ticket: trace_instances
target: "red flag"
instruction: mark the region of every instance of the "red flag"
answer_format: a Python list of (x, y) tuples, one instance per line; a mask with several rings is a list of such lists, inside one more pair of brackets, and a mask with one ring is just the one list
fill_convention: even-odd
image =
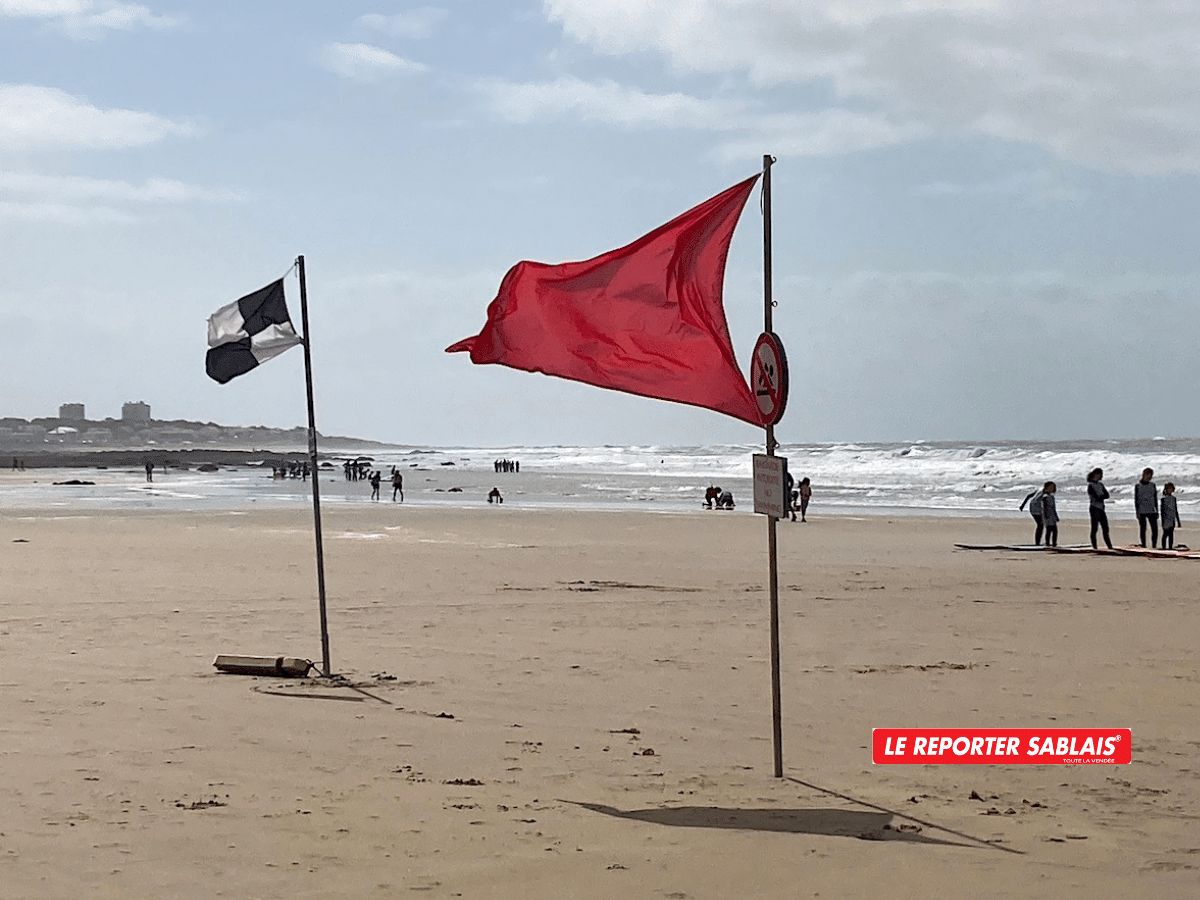
[(585, 261), (552, 265), (523, 260), (505, 275), (481, 333), (450, 346), (446, 352), (469, 351), (473, 364), (495, 363), (574, 380), (601, 387), (708, 408), (756, 425), (763, 424), (759, 408), (735, 359), (722, 304), (725, 263), (734, 228), (758, 175), (713, 197), (626, 246)]

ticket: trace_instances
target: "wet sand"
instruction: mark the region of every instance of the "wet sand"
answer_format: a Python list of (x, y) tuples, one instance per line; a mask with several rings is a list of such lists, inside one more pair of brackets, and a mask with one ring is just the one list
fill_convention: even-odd
[[(333, 664), (348, 684), (215, 675), (209, 663), (218, 651), (320, 657), (310, 521), (305, 510), (67, 515), (0, 510), (0, 755), (0, 895), (16, 897), (634, 897), (1187, 896), (1200, 878), (1200, 715), (1195, 561), (954, 551), (953, 542), (1027, 541), (1024, 521), (819, 518), (807, 525), (780, 524), (785, 780), (772, 779), (764, 520), (742, 512), (679, 514), (399, 508), (387, 503), (327, 511), (326, 537)], [(1130, 726), (1134, 763), (1127, 767), (872, 767), (868, 753), (872, 726)], [(1127, 543), (1134, 528), (1120, 523), (1114, 538)], [(1063, 529), (1064, 544), (1084, 536), (1074, 525)]]

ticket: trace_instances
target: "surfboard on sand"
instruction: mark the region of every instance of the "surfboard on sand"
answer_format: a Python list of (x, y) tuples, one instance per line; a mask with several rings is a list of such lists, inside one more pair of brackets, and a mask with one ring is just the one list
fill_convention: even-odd
[(1000, 544), (975, 544), (955, 543), (954, 546), (959, 549), (976, 550), (1002, 550), (1028, 552), (1045, 551), (1053, 548), (1049, 548), (1039, 545), (1022, 545)]
[(1181, 552), (1174, 550), (1166, 550), (1151, 548), (1146, 548), (1139, 545), (1130, 545), (1116, 548), (1116, 551), (1122, 555), (1133, 556), (1140, 556), (1150, 558), (1194, 558), (1190, 554)]
[(1089, 545), (1071, 545), (1050, 547), (1037, 545), (995, 544), (977, 544), (955, 543), (954, 547), (960, 549), (982, 551), (1043, 552), (1138, 557), (1162, 559), (1200, 559), (1200, 551), (1163, 550), (1150, 548), (1144, 548), (1139, 545), (1122, 546), (1111, 549), (1105, 548), (1094, 549)]

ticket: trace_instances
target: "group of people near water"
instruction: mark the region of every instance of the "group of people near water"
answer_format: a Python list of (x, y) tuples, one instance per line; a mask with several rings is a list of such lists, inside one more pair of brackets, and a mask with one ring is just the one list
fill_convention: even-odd
[[(404, 502), (403, 481), (403, 476), (396, 466), (391, 466), (390, 481), (392, 489), (392, 502)], [(376, 469), (370, 471), (366, 478), (371, 487), (371, 500), (379, 501), (383, 475), (380, 470)]]
[(791, 514), (791, 521), (795, 522), (797, 509), (801, 515), (800, 522), (807, 523), (806, 514), (812, 495), (811, 482), (808, 477), (803, 477), (797, 486), (790, 472), (785, 470), (785, 489), (788, 500), (788, 509)]
[(273, 478), (278, 480), (299, 478), (306, 482), (311, 472), (310, 465), (307, 461), (294, 461), (294, 460), (272, 466), (273, 474)]
[[(1135, 514), (1139, 525), (1140, 545), (1147, 548), (1147, 527), (1150, 532), (1150, 549), (1159, 548), (1159, 526), (1161, 520), (1162, 532), (1161, 549), (1175, 549), (1174, 532), (1181, 523), (1178, 511), (1175, 485), (1171, 482), (1165, 483), (1161, 497), (1153, 480), (1154, 472), (1152, 468), (1145, 468), (1133, 491)], [(1056, 501), (1057, 484), (1048, 480), (1041, 488), (1030, 492), (1023, 500), (1020, 509), (1028, 508), (1035, 523), (1035, 544), (1040, 545), (1044, 537), (1046, 546), (1057, 546), (1059, 517)], [(1090, 541), (1093, 549), (1098, 549), (1097, 534), (1101, 534), (1108, 549), (1113, 549), (1105, 503), (1111, 496), (1103, 483), (1103, 470), (1097, 467), (1087, 475), (1087, 492), (1089, 501)]]
[(520, 462), (506, 459), (494, 460), (494, 469), (496, 473), (514, 473), (519, 474), (520, 470)]
[(342, 468), (344, 472), (345, 480), (350, 481), (368, 480), (372, 469), (370, 460), (362, 459), (352, 460), (348, 459), (344, 461)]
[[(812, 496), (811, 479), (805, 476), (798, 484), (785, 468), (785, 495), (787, 499), (787, 508), (791, 521), (807, 522), (806, 514)], [(706, 509), (733, 510), (735, 506), (733, 494), (729, 490), (710, 484), (706, 490), (703, 504)], [(800, 512), (800, 520), (796, 516), (796, 512)]]
[(719, 486), (709, 485), (705, 492), (704, 503), (705, 508), (709, 509), (713, 509), (715, 504), (715, 509), (722, 509), (731, 510), (735, 508), (734, 498), (732, 492), (723, 489)]
[(12, 471), (25, 471), (25, 461), (16, 457), (12, 457)]

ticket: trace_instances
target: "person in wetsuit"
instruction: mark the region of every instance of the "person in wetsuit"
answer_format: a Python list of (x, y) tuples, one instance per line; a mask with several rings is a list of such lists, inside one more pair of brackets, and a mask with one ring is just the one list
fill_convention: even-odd
[(1146, 528), (1149, 523), (1151, 534), (1151, 548), (1156, 548), (1158, 541), (1158, 521), (1159, 517), (1158, 500), (1158, 492), (1156, 486), (1152, 480), (1153, 474), (1153, 469), (1145, 468), (1142, 473), (1140, 481), (1134, 485), (1134, 494), (1135, 512), (1139, 527), (1140, 543), (1142, 547), (1146, 548)]
[(1101, 529), (1107, 549), (1114, 549), (1110, 538), (1109, 525), (1105, 509), (1105, 501), (1110, 495), (1102, 482), (1103, 472), (1102, 468), (1094, 468), (1087, 477), (1087, 490), (1089, 499), (1090, 539), (1092, 548), (1097, 550), (1097, 530)]

